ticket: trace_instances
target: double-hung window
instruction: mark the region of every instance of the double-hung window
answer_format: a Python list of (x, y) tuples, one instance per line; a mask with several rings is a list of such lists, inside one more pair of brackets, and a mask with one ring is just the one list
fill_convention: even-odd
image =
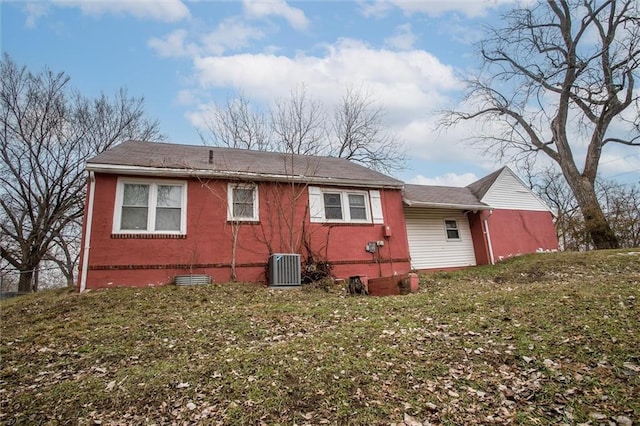
[(256, 185), (250, 184), (240, 184), (228, 183), (228, 208), (227, 219), (230, 221), (258, 221), (259, 219), (258, 190)]
[(457, 221), (453, 219), (445, 219), (444, 221), (445, 225), (445, 229), (447, 240), (451, 241), (460, 240), (460, 234)]
[(187, 186), (185, 181), (154, 181), (138, 179), (119, 179), (116, 190), (116, 202), (113, 229), (113, 233), (131, 233), (186, 234), (186, 212)]
[(342, 203), (342, 193), (338, 192), (333, 193), (331, 192), (323, 193), (325, 218), (329, 220), (343, 220)]
[(346, 223), (382, 223), (383, 219), (379, 191), (345, 190), (309, 186), (310, 218), (311, 222)]
[(356, 194), (348, 193), (349, 214), (352, 221), (368, 221), (368, 211), (366, 201), (366, 193), (362, 193)]
[(363, 222), (370, 222), (369, 211), (367, 204), (368, 199), (366, 191), (357, 193), (351, 192), (341, 191), (339, 192), (323, 192), (324, 208), (324, 218), (328, 221)]

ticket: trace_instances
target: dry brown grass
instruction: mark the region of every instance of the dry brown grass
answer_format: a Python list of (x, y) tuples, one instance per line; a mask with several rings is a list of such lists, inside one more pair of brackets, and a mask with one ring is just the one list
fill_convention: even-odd
[(0, 422), (7, 424), (180, 424), (385, 424), (416, 420), (438, 424), (565, 424), (640, 421), (640, 250), (525, 256), (494, 267), (422, 276), (420, 294), (383, 298), (346, 296), (340, 291), (277, 291), (245, 284), (105, 290), (79, 294), (57, 290), (0, 302), (2, 329), (0, 340)]

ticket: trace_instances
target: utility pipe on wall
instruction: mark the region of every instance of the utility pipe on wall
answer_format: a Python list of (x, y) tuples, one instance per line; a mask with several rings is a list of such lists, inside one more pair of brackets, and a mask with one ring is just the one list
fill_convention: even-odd
[(85, 240), (82, 263), (82, 274), (80, 282), (80, 287), (79, 291), (82, 292), (86, 289), (86, 284), (88, 271), (90, 246), (93, 211), (94, 203), (95, 181), (95, 175), (92, 170), (89, 174), (90, 185), (89, 183), (89, 195), (87, 215), (87, 220), (85, 232)]
[(489, 215), (484, 218), (483, 220), (485, 231), (487, 243), (489, 251), (490, 259), (490, 264), (493, 265), (495, 264), (494, 256), (492, 246), (490, 234), (489, 229), (488, 222), (489, 216), (490, 218), (493, 213), (493, 209), (489, 209)]

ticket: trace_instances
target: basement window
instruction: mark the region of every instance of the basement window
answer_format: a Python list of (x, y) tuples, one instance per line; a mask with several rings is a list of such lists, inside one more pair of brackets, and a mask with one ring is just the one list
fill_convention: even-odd
[(445, 226), (446, 236), (448, 241), (456, 241), (460, 240), (460, 234), (458, 226), (457, 221), (453, 219), (445, 219)]
[(187, 183), (183, 181), (154, 181), (130, 178), (124, 179), (120, 178), (117, 184), (113, 230), (113, 234), (186, 234)]

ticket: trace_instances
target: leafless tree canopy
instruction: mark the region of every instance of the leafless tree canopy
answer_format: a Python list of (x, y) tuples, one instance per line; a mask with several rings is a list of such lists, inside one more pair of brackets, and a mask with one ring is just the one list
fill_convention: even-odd
[(528, 8), (515, 9), (505, 15), (503, 27), (490, 30), (489, 35), (478, 46), (484, 66), (480, 73), (469, 78), (465, 111), (448, 111), (443, 121), (444, 126), (454, 125), (463, 120), (481, 120), (488, 132), (477, 139), (489, 147), (490, 152), (503, 156), (525, 156), (542, 153), (557, 163), (578, 203), (593, 243), (598, 248), (617, 247), (617, 241), (599, 205), (594, 187), (603, 148), (609, 143), (640, 146), (640, 102), (635, 85), (640, 65), (640, 10), (636, 0), (541, 0)]
[(271, 124), (277, 151), (294, 154), (317, 155), (322, 153), (323, 127), (325, 119), (320, 102), (309, 97), (305, 87), (301, 86), (293, 90), (288, 99), (278, 99), (271, 113)]
[(32, 277), (41, 261), (48, 260), (65, 263), (67, 273), (75, 267), (79, 245), (77, 227), (83, 211), (86, 181), (84, 165), (88, 158), (126, 139), (155, 140), (159, 138), (158, 123), (147, 119), (144, 114), (142, 98), (129, 97), (125, 89), (121, 90), (112, 98), (102, 95), (94, 100), (86, 98), (69, 88), (69, 76), (46, 69), (35, 75), (17, 64), (7, 55), (3, 55), (0, 67), (2, 83), (0, 94), (0, 203), (1, 258), (20, 272), (19, 290), (27, 292), (38, 288)]
[(391, 172), (403, 169), (405, 161), (405, 153), (396, 135), (386, 130), (384, 126), (384, 111), (381, 106), (377, 105), (372, 95), (362, 89), (358, 90), (348, 87), (339, 104), (335, 106), (332, 128), (330, 155), (351, 160), (376, 170)]
[(318, 100), (311, 98), (303, 85), (293, 90), (288, 98), (277, 99), (267, 115), (259, 112), (251, 106), (251, 102), (242, 94), (230, 100), (224, 105), (216, 107), (205, 120), (206, 129), (201, 134), (202, 143), (237, 148), (274, 151), (292, 154), (323, 155), (345, 158), (376, 170), (388, 173), (393, 173), (403, 169), (406, 161), (406, 156), (398, 137), (384, 127), (384, 111), (371, 94), (362, 89), (347, 88), (342, 98), (333, 108), (333, 115), (328, 115), (324, 106)]
[(234, 98), (229, 98), (223, 107), (215, 107), (205, 119), (205, 131), (200, 132), (201, 139), (207, 144), (235, 148), (263, 151), (272, 151), (271, 139), (268, 121), (264, 114), (252, 110), (250, 102), (242, 93)]
[[(536, 174), (531, 180), (532, 188), (556, 213), (556, 230), (561, 248), (565, 250), (588, 250), (594, 248), (590, 237), (585, 228), (585, 224), (577, 202), (561, 173), (548, 169)], [(624, 184), (609, 180), (596, 180), (596, 192), (606, 217), (622, 248), (640, 247), (640, 184)]]

